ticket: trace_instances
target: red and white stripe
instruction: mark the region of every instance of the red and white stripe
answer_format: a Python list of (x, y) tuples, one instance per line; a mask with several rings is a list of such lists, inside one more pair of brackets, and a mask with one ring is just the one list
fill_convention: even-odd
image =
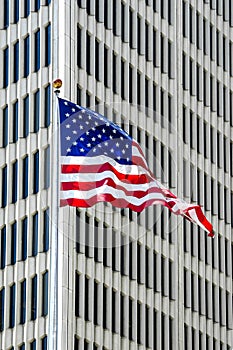
[(89, 207), (94, 205), (99, 202), (111, 202), (114, 206), (122, 208), (129, 208), (136, 212), (140, 212), (145, 208), (151, 205), (158, 204), (162, 204), (178, 215), (183, 215), (191, 221), (197, 224), (203, 229), (209, 233), (209, 236), (214, 236), (212, 226), (205, 217), (199, 205), (191, 205), (178, 198), (157, 181), (149, 169), (139, 145), (134, 141), (132, 149), (133, 154), (132, 159), (134, 165), (124, 165), (120, 164), (113, 159), (104, 155), (93, 157), (81, 157), (69, 156), (61, 157), (61, 179), (60, 202), (61, 206), (68, 205), (78, 207)]

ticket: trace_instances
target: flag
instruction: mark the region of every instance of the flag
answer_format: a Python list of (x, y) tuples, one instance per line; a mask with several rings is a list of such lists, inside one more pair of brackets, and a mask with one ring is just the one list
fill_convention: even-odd
[(139, 144), (121, 128), (98, 113), (63, 99), (59, 98), (60, 122), (61, 166), (60, 206), (90, 207), (99, 202), (109, 202), (114, 206), (122, 208), (129, 208), (134, 211), (139, 212), (151, 205), (158, 204), (165, 206), (175, 214), (183, 216), (195, 223), (208, 232), (208, 236), (214, 236), (212, 226), (205, 217), (200, 206), (193, 204), (189, 204), (172, 193), (156, 180), (149, 168)]

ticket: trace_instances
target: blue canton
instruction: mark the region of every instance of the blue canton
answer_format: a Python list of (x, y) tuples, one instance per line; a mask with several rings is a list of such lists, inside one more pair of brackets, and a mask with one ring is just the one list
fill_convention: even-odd
[(112, 158), (120, 164), (132, 164), (132, 138), (123, 130), (118, 126), (111, 122), (101, 115), (95, 112), (77, 105), (68, 101), (59, 98), (60, 116), (61, 151), (61, 156), (80, 156), (95, 157), (101, 155), (105, 155)]

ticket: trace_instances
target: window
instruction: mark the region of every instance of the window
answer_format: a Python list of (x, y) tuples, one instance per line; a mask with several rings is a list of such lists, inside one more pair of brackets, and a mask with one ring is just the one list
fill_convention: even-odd
[(31, 285), (31, 320), (35, 320), (37, 316), (37, 275), (36, 275), (32, 278)]
[(22, 235), (21, 233), (22, 241), (22, 257), (21, 255), (22, 261), (25, 261), (27, 257), (27, 237), (28, 223), (28, 219), (26, 216), (22, 221), (22, 227), (21, 225)]
[(9, 0), (4, 0), (4, 29), (6, 29), (9, 25)]
[(6, 88), (8, 86), (9, 80), (9, 49), (10, 48), (6, 47), (3, 52), (3, 88)]
[(80, 316), (80, 307), (79, 303), (80, 287), (80, 276), (76, 270), (75, 275), (75, 316), (78, 317)]
[(30, 350), (36, 350), (36, 340), (32, 340), (34, 341), (30, 344)]
[(40, 68), (40, 30), (36, 31), (38, 32), (35, 32), (34, 36), (35, 40), (35, 59), (34, 66), (35, 64), (34, 69), (36, 73)]
[(12, 139), (13, 143), (14, 143), (18, 141), (18, 99), (13, 105), (13, 127), (12, 125), (13, 129), (13, 135)]
[(34, 194), (38, 193), (39, 189), (39, 151), (37, 150), (35, 154), (33, 156), (33, 169), (34, 167), (33, 176), (33, 194)]
[(49, 24), (45, 29), (45, 65), (46, 67), (50, 65), (51, 61), (51, 25)]
[(14, 0), (14, 23), (17, 23), (19, 20), (19, 0)]
[(5, 294), (5, 288), (3, 287), (0, 291), (0, 331), (3, 331), (4, 327), (4, 310)]
[(25, 0), (24, 3), (24, 17), (28, 17), (30, 13), (30, 0)]
[(23, 137), (26, 138), (28, 136), (29, 132), (29, 95), (27, 95), (23, 100)]
[(15, 221), (11, 226), (11, 265), (14, 265), (16, 262), (17, 244), (17, 224)]
[(38, 212), (37, 212), (33, 215), (32, 220), (33, 218), (32, 227), (32, 256), (36, 256), (38, 253)]
[(45, 189), (49, 188), (50, 184), (50, 146), (48, 146), (44, 151), (44, 187)]
[(42, 316), (44, 317), (48, 315), (48, 271), (47, 271), (43, 274), (42, 279)]
[(17, 199), (18, 183), (17, 184), (18, 174), (18, 161), (16, 160), (12, 165), (12, 203), (16, 203)]
[(20, 284), (20, 324), (24, 324), (26, 320), (26, 279), (24, 279)]
[(2, 169), (2, 179), (1, 194), (2, 192), (1, 204), (2, 208), (5, 208), (7, 203), (7, 165), (5, 165)]
[(16, 83), (18, 81), (19, 77), (19, 41), (18, 41), (14, 44), (13, 53), (14, 51), (13, 68), (13, 82)]
[(6, 106), (3, 110), (3, 138), (2, 147), (5, 148), (8, 144), (8, 106)]
[[(27, 77), (29, 74), (30, 58), (30, 39), (29, 34), (24, 40), (24, 77)], [(26, 0), (28, 1), (30, 0)]]
[(45, 210), (43, 214), (44, 215), (43, 220), (44, 225), (43, 236), (43, 251), (46, 252), (48, 251), (49, 247), (49, 208)]
[(84, 313), (84, 317), (85, 321), (90, 321), (90, 308), (89, 301), (90, 285), (90, 281), (85, 274), (85, 289), (84, 287), (85, 292), (85, 296)]
[[(100, 78), (100, 44), (96, 39), (95, 41), (95, 77), (97, 81), (98, 81), (102, 80)], [(87, 70), (88, 74), (92, 74), (90, 72), (90, 62), (88, 62), (87, 66)], [(90, 52), (89, 54), (91, 54)], [(89, 38), (89, 35), (88, 36)]]
[(42, 338), (41, 344), (42, 343), (41, 349), (43, 350), (47, 350), (47, 336), (43, 337), (45, 338)]
[(35, 12), (39, 11), (40, 7), (40, 0), (35, 0)]
[(38, 89), (34, 94), (34, 133), (37, 133), (39, 131), (40, 121), (40, 90)]
[(28, 197), (28, 155), (26, 155), (26, 156), (23, 160), (23, 170), (22, 183), (23, 181), (22, 186), (22, 198), (24, 199)]
[(50, 86), (49, 84), (46, 88), (45, 86), (45, 127), (48, 127), (50, 124), (50, 111), (51, 95), (51, 91)]
[(10, 288), (10, 297), (9, 314), (9, 328), (13, 328), (15, 325), (15, 282)]
[(1, 263), (0, 268), (3, 269), (5, 268), (6, 258), (6, 226), (4, 225), (0, 232), (0, 241), (1, 239), (0, 244), (1, 254), (0, 265)]

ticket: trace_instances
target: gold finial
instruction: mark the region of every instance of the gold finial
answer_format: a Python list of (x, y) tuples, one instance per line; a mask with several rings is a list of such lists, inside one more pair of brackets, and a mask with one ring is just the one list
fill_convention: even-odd
[(60, 92), (60, 88), (62, 87), (62, 80), (60, 79), (56, 79), (53, 83), (54, 92), (57, 96)]

